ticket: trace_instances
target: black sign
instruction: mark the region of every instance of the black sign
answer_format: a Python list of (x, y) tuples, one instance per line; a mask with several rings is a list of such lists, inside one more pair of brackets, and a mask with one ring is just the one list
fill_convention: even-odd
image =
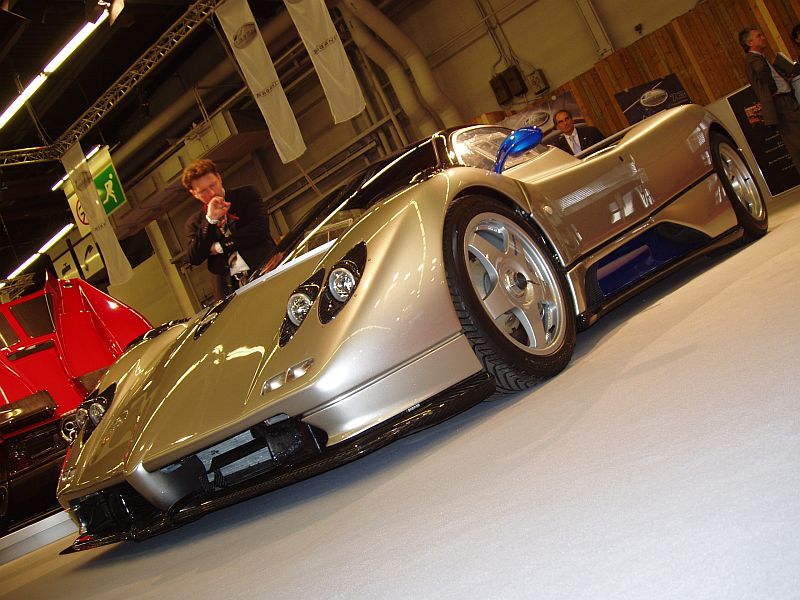
[(675, 74), (670, 74), (665, 77), (616, 93), (615, 97), (624, 114), (631, 125), (663, 110), (691, 102), (688, 94)]
[(800, 184), (800, 175), (794, 166), (783, 143), (781, 136), (775, 129), (766, 127), (761, 112), (761, 105), (751, 87), (749, 86), (726, 98), (762, 173), (771, 195), (775, 196)]

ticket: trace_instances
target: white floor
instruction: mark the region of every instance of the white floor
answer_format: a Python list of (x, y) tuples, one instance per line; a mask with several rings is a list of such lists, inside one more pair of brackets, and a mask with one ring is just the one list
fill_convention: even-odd
[(579, 336), (575, 359), (564, 373), (531, 392), (479, 406), (439, 426), (396, 443), (346, 467), (219, 512), (176, 531), (139, 544), (131, 543), (59, 557), (68, 540), (53, 543), (0, 567), (0, 598), (160, 599), (347, 598), (483, 598), (800, 599), (800, 303), (800, 195), (773, 203), (770, 235), (743, 250), (704, 262), (644, 293)]

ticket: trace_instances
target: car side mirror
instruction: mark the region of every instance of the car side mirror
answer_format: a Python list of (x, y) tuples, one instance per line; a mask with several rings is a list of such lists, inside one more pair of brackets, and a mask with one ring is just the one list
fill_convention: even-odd
[(535, 147), (540, 144), (543, 138), (543, 133), (541, 129), (537, 127), (523, 127), (510, 133), (501, 144), (496, 157), (494, 168), (494, 173), (502, 173), (503, 167), (506, 160), (510, 157), (519, 155)]

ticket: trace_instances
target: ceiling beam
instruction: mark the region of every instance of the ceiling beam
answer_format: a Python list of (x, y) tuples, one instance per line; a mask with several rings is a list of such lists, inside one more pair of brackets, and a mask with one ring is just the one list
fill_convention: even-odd
[(197, 0), (181, 17), (88, 109), (50, 146), (0, 151), (0, 168), (25, 164), (58, 161), (73, 144), (81, 139), (123, 99), (128, 95), (149, 72), (165, 58), (201, 24), (214, 14), (214, 9), (224, 0)]

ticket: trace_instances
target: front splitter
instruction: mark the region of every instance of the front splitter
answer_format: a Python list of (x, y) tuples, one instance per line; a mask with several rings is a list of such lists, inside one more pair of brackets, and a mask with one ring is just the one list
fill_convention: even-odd
[(302, 463), (273, 470), (263, 475), (224, 489), (200, 496), (191, 496), (177, 503), (169, 510), (158, 514), (146, 523), (134, 523), (129, 528), (98, 534), (87, 532), (80, 535), (62, 554), (85, 550), (128, 540), (140, 541), (168, 531), (200, 518), (206, 514), (303, 480), (351, 462), (396, 440), (442, 422), (464, 411), (492, 395), (495, 390), (494, 376), (484, 372), (480, 372), (395, 417), (364, 432), (355, 438), (325, 449), (322, 453)]

